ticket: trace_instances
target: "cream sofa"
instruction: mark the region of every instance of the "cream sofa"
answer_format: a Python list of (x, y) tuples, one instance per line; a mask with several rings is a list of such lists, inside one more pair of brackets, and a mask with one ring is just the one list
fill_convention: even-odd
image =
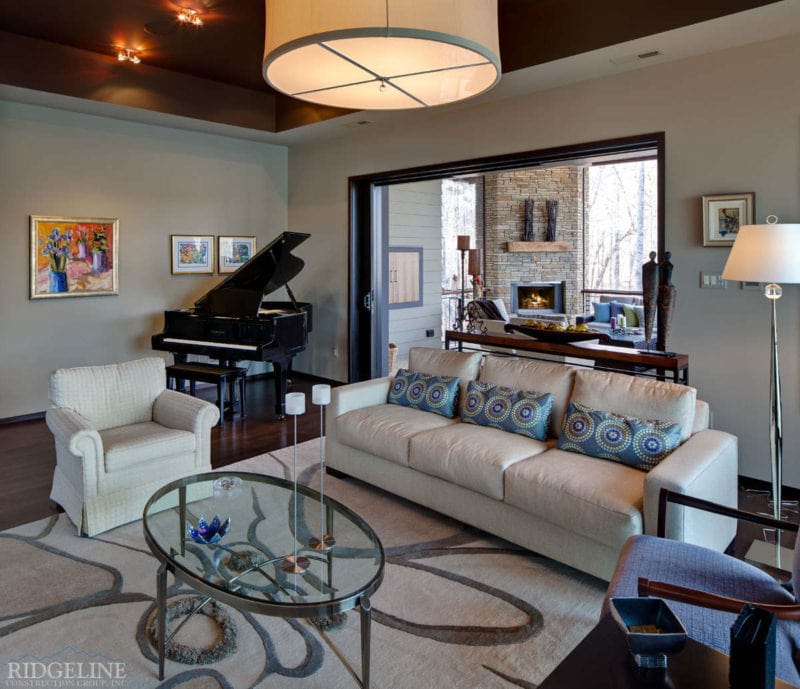
[[(391, 378), (387, 377), (335, 388), (327, 420), (327, 469), (352, 476), (606, 580), (611, 577), (620, 550), (629, 536), (643, 533), (656, 534), (658, 494), (662, 487), (732, 506), (737, 504), (738, 457), (736, 436), (709, 429), (709, 409), (693, 388), (634, 376), (583, 369), (555, 363), (413, 347), (410, 353), (409, 369), (461, 378), (462, 394), (470, 378), (554, 395), (548, 438), (544, 442), (496, 429), (468, 424), (428, 412), (386, 403)], [(682, 424), (682, 444), (648, 474), (619, 463), (559, 450), (554, 445), (570, 400), (607, 411)], [(731, 542), (735, 528), (722, 517), (677, 507), (668, 514), (667, 537), (722, 550)]]

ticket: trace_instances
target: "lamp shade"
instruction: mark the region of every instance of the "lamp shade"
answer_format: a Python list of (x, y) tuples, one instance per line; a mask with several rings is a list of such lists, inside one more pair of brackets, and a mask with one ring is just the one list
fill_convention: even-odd
[(800, 283), (800, 224), (776, 224), (743, 225), (738, 232), (722, 274), (722, 279), (731, 280), (786, 284)]
[(266, 0), (266, 26), (263, 77), (277, 90), (299, 99), (326, 105), (357, 109), (406, 109), (439, 105), (475, 96), (494, 86), (500, 77), (497, 0)]

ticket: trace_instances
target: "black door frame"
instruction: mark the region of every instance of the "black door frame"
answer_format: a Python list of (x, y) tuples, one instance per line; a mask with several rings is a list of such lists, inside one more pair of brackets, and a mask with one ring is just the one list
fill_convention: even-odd
[(657, 221), (658, 255), (663, 258), (665, 247), (665, 132), (656, 132), (633, 136), (530, 151), (367, 174), (349, 177), (348, 321), (348, 379), (350, 383), (373, 378), (382, 357), (374, 351), (375, 304), (383, 302), (387, 296), (381, 293), (382, 281), (374, 279), (380, 270), (373, 257), (375, 245), (373, 226), (376, 221), (374, 213), (382, 211), (376, 204), (387, 185), (531, 167), (586, 158), (656, 149), (658, 174), (657, 198), (658, 202)]

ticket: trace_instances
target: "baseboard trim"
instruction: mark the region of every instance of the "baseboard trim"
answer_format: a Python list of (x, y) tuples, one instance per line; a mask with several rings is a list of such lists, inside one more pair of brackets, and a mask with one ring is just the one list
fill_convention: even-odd
[(5, 418), (0, 418), (0, 425), (14, 424), (43, 419), (45, 416), (46, 411), (42, 411), (29, 414)]

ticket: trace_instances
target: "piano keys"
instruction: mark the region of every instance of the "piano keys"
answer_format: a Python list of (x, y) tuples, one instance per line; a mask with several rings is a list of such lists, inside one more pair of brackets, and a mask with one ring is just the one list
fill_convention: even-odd
[[(274, 373), (277, 417), (284, 418), (287, 375), (293, 357), (306, 348), (308, 335), (312, 328), (312, 305), (295, 299), (288, 282), (303, 269), (304, 262), (291, 254), (292, 250), (310, 236), (306, 233), (284, 232), (237, 270), (195, 302), (194, 308), (165, 311), (165, 331), (152, 336), (152, 349), (171, 352), (177, 364), (185, 362), (188, 355), (204, 355), (228, 366), (242, 360), (272, 362)], [(285, 286), (290, 302), (265, 301), (264, 296)]]

